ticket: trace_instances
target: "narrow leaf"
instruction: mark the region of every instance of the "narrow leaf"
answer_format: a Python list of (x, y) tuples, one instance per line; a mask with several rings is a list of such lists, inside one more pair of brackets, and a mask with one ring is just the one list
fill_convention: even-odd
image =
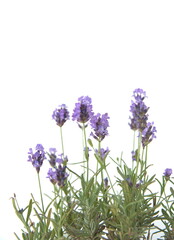
[(32, 208), (32, 199), (30, 199), (28, 207), (27, 218), (26, 219), (26, 223), (28, 223), (29, 218), (31, 214)]

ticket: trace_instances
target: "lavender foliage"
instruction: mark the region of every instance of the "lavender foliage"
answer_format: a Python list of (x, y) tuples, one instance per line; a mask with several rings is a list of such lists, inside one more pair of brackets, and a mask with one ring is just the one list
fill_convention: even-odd
[(87, 96), (80, 96), (82, 97), (78, 98), (78, 102), (75, 105), (75, 107), (73, 111), (72, 118), (73, 121), (76, 121), (80, 123), (84, 123), (88, 122), (92, 115), (93, 115), (92, 108), (92, 103), (91, 105), (92, 101), (91, 98)]
[(34, 167), (35, 167), (37, 172), (39, 173), (41, 167), (43, 163), (44, 159), (46, 159), (44, 148), (42, 145), (43, 144), (37, 144), (35, 148), (35, 153), (32, 148), (29, 149), (28, 156), (28, 161), (31, 162)]
[(69, 113), (65, 104), (60, 105), (60, 108), (54, 110), (52, 116), (52, 117), (56, 122), (56, 124), (60, 127), (62, 127), (66, 121), (70, 118)]

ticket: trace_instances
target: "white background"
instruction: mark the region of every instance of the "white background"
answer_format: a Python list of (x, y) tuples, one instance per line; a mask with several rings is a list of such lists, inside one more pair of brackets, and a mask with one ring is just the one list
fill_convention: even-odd
[[(31, 164), (27, 162), (28, 147), (33, 147), (38, 143), (42, 143), (46, 149), (53, 147), (60, 149), (59, 129), (51, 118), (52, 112), (59, 104), (66, 103), (71, 113), (78, 96), (87, 95), (92, 98), (95, 112), (108, 113), (110, 117), (109, 137), (103, 142), (103, 146), (109, 146), (113, 157), (120, 156), (121, 151), (129, 156), (132, 144), (132, 133), (128, 126), (129, 110), (132, 93), (135, 88), (142, 88), (147, 92), (148, 98), (146, 102), (149, 107), (149, 120), (154, 121), (158, 131), (157, 137), (149, 147), (149, 162), (154, 163), (153, 172), (160, 176), (166, 167), (173, 167), (174, 158), (173, 154), (174, 118), (173, 96), (174, 64), (174, 8), (173, 1), (140, 1), (101, 1), (76, 1), (14, 0), (0, 0), (0, 143), (1, 164), (0, 169), (0, 240), (7, 240), (15, 239), (13, 232), (18, 232), (22, 226), (14, 213), (10, 198), (16, 192), (21, 208), (26, 205), (32, 191), (37, 196), (38, 186), (36, 173)], [(75, 122), (65, 124), (64, 131), (65, 150), (71, 162), (79, 160), (78, 153), (81, 146), (81, 133)], [(43, 169), (43, 191), (48, 193), (51, 189)]]

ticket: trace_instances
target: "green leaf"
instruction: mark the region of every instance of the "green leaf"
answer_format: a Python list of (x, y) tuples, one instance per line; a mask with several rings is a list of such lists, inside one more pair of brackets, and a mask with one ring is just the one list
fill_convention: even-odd
[(51, 218), (52, 208), (50, 208), (50, 209), (47, 216), (47, 223), (46, 228), (48, 229), (50, 224)]
[(125, 177), (123, 173), (121, 171), (119, 167), (117, 167), (117, 170), (120, 175), (124, 180), (125, 178)]
[(29, 218), (31, 214), (32, 208), (32, 199), (30, 199), (28, 207), (28, 210), (26, 219), (26, 223), (28, 223)]
[(162, 213), (167, 220), (169, 217), (168, 213), (163, 209), (162, 208)]
[(15, 210), (16, 214), (21, 221), (22, 221), (25, 226), (26, 226), (26, 223), (22, 214), (23, 213), (20, 213), (16, 206), (15, 200), (16, 199), (12, 198), (12, 203)]
[(15, 232), (14, 234), (18, 240), (20, 240), (20, 239)]
[(31, 194), (32, 198), (34, 202), (38, 208), (41, 213), (42, 211), (42, 210), (39, 205), (38, 203), (34, 198), (33, 194)]
[(171, 193), (173, 196), (174, 198), (174, 190), (171, 186), (170, 189)]
[(89, 146), (90, 145), (93, 149), (93, 144), (91, 139), (88, 139)]
[(41, 223), (43, 223), (43, 221), (41, 217), (35, 208), (34, 209), (34, 210), (36, 214), (36, 215)]

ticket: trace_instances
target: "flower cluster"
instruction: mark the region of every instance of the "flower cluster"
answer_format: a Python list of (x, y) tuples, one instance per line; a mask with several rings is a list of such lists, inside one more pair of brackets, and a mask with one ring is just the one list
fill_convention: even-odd
[(92, 131), (91, 135), (96, 139), (99, 141), (102, 141), (105, 137), (106, 136), (108, 135), (108, 131), (107, 128), (109, 127), (109, 123), (108, 121), (109, 117), (107, 113), (106, 113), (102, 115), (98, 113), (98, 114), (92, 116), (91, 120), (90, 121), (92, 129), (93, 127), (94, 133)]
[(28, 156), (28, 161), (32, 163), (32, 164), (36, 169), (36, 170), (39, 174), (40, 168), (42, 165), (45, 158), (46, 160), (44, 148), (42, 145), (43, 144), (37, 144), (35, 148), (35, 152), (34, 153), (32, 148), (29, 149)]
[(96, 149), (95, 150), (96, 155), (103, 161), (105, 160), (109, 152), (109, 148), (103, 149), (105, 148), (100, 148), (100, 150)]
[(53, 120), (55, 120), (57, 125), (60, 127), (62, 127), (66, 121), (70, 118), (69, 113), (65, 104), (63, 104), (59, 106), (61, 107), (59, 108), (54, 110), (52, 116)]
[[(49, 168), (48, 174), (47, 176), (53, 184), (58, 184), (58, 186), (63, 187), (65, 185), (65, 181), (69, 175), (66, 172), (67, 157), (64, 157), (63, 154), (59, 154), (57, 157), (56, 152), (57, 152), (56, 148), (50, 148), (49, 151), (48, 155), (49, 157), (49, 162), (52, 167), (53, 168)], [(57, 165), (58, 163), (58, 167)]]
[(134, 130), (134, 131), (138, 130), (141, 132), (145, 129), (147, 125), (148, 115), (147, 113), (149, 109), (150, 108), (146, 106), (144, 102), (144, 100), (146, 96), (146, 92), (139, 88), (137, 89), (135, 89), (133, 93), (134, 101), (132, 101), (132, 104), (130, 108), (130, 112), (132, 113), (132, 117), (130, 117), (130, 121), (131, 121), (129, 124), (132, 130)]
[(169, 178), (170, 177), (172, 173), (172, 169), (170, 168), (166, 168), (163, 174), (164, 174), (165, 177)]
[(155, 123), (151, 122), (153, 123), (148, 122), (146, 127), (142, 132), (142, 142), (143, 148), (149, 144), (154, 138), (156, 138), (155, 132), (157, 132), (156, 127), (152, 125)]
[(88, 122), (92, 115), (93, 115), (92, 108), (92, 103), (91, 105), (92, 101), (91, 98), (87, 96), (83, 96), (79, 98), (78, 99), (78, 103), (75, 104), (75, 106), (72, 116), (72, 120), (75, 121), (79, 122), (80, 123), (84, 123)]
[(65, 185), (65, 181), (69, 175), (68, 174), (67, 172), (66, 174), (66, 166), (64, 166), (61, 164), (59, 164), (57, 168), (50, 168), (48, 172), (48, 176), (47, 176), (53, 184), (58, 184), (59, 187), (63, 187)]

